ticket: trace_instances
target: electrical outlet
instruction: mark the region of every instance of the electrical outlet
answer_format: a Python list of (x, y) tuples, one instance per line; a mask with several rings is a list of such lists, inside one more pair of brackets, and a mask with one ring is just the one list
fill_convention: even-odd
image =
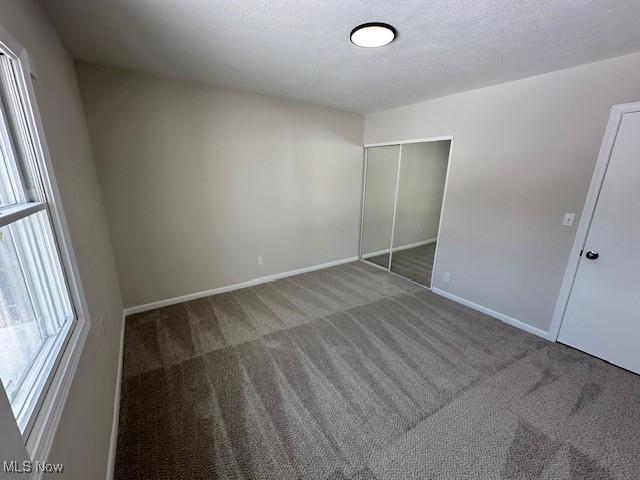
[(575, 218), (575, 213), (565, 213), (563, 218), (562, 225), (565, 226), (572, 226), (574, 222)]
[(105, 336), (105, 328), (103, 318), (104, 317), (100, 316), (98, 324), (99, 322), (100, 331), (102, 336)]
[(446, 283), (450, 283), (451, 281), (451, 274), (448, 272), (447, 271), (444, 275), (444, 282)]
[(263, 258), (262, 256), (258, 256), (257, 259), (257, 264), (259, 265), (263, 265)]

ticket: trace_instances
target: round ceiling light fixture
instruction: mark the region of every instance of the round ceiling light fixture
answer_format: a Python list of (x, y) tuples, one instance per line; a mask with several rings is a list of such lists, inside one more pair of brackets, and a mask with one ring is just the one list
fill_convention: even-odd
[(360, 47), (371, 48), (380, 47), (391, 43), (395, 38), (397, 33), (395, 28), (389, 24), (376, 22), (362, 24), (356, 27), (351, 31), (350, 38), (352, 43)]

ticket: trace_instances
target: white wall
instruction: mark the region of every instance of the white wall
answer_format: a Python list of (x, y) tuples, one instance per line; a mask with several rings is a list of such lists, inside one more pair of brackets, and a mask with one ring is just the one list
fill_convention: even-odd
[[(53, 444), (49, 461), (65, 464), (65, 479), (105, 478), (111, 430), (113, 405), (122, 314), (122, 307), (111, 247), (89, 140), (72, 61), (39, 5), (33, 0), (3, 0), (0, 4), (0, 23), (30, 52), (37, 74), (34, 85), (52, 159), (93, 323), (70, 392)], [(101, 337), (97, 322), (102, 315), (107, 335)]]
[[(640, 100), (640, 54), (626, 56), (368, 115), (365, 119), (365, 143), (454, 135), (448, 191), (445, 206), (434, 286), (544, 330), (548, 330), (576, 227), (561, 227), (563, 212), (581, 212), (611, 106), (615, 104)], [(443, 282), (445, 271), (453, 275), (450, 285)]]
[(2, 465), (2, 470), (0, 470), (0, 479), (5, 480), (19, 479), (19, 474), (10, 474), (4, 471), (4, 462), (9, 462), (14, 461), (21, 465), (25, 461), (29, 460), (26, 448), (22, 440), (22, 436), (16, 423), (13, 411), (5, 390), (0, 387), (0, 462)]
[[(239, 283), (260, 277), (355, 256), (358, 248), (361, 191), (363, 116), (322, 107), (85, 64), (78, 64), (77, 70), (104, 197), (125, 305), (134, 306)], [(257, 266), (257, 257), (262, 255), (264, 264)]]
[(396, 217), (396, 223), (394, 231), (394, 249), (400, 247), (433, 239), (437, 237), (447, 168), (450, 142), (446, 141), (414, 143), (403, 145)]

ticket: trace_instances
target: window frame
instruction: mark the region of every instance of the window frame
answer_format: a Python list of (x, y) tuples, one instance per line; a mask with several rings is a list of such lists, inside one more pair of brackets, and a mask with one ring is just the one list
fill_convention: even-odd
[[(52, 229), (76, 319), (62, 328), (63, 334), (56, 337), (56, 343), (62, 340), (58, 354), (51, 364), (51, 371), (36, 401), (28, 426), (22, 434), (22, 440), (31, 461), (46, 462), (56, 432), (91, 324), (89, 312), (83, 287), (66, 220), (51, 158), (47, 143), (33, 82), (38, 79), (27, 50), (0, 24), (0, 49), (15, 61), (18, 88), (26, 113), (27, 127), (31, 136), (39, 175), (46, 201), (14, 206), (13, 216), (24, 216), (19, 210), (26, 208), (35, 211), (46, 209)], [(5, 206), (3, 219), (7, 220), (11, 213)]]

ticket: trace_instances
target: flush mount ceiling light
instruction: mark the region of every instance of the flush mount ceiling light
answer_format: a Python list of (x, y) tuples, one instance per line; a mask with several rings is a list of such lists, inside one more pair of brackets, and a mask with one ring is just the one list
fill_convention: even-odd
[(394, 40), (396, 36), (396, 31), (394, 27), (385, 23), (373, 22), (360, 25), (354, 28), (351, 32), (350, 36), (351, 42), (360, 47), (371, 48), (383, 46), (388, 44)]

